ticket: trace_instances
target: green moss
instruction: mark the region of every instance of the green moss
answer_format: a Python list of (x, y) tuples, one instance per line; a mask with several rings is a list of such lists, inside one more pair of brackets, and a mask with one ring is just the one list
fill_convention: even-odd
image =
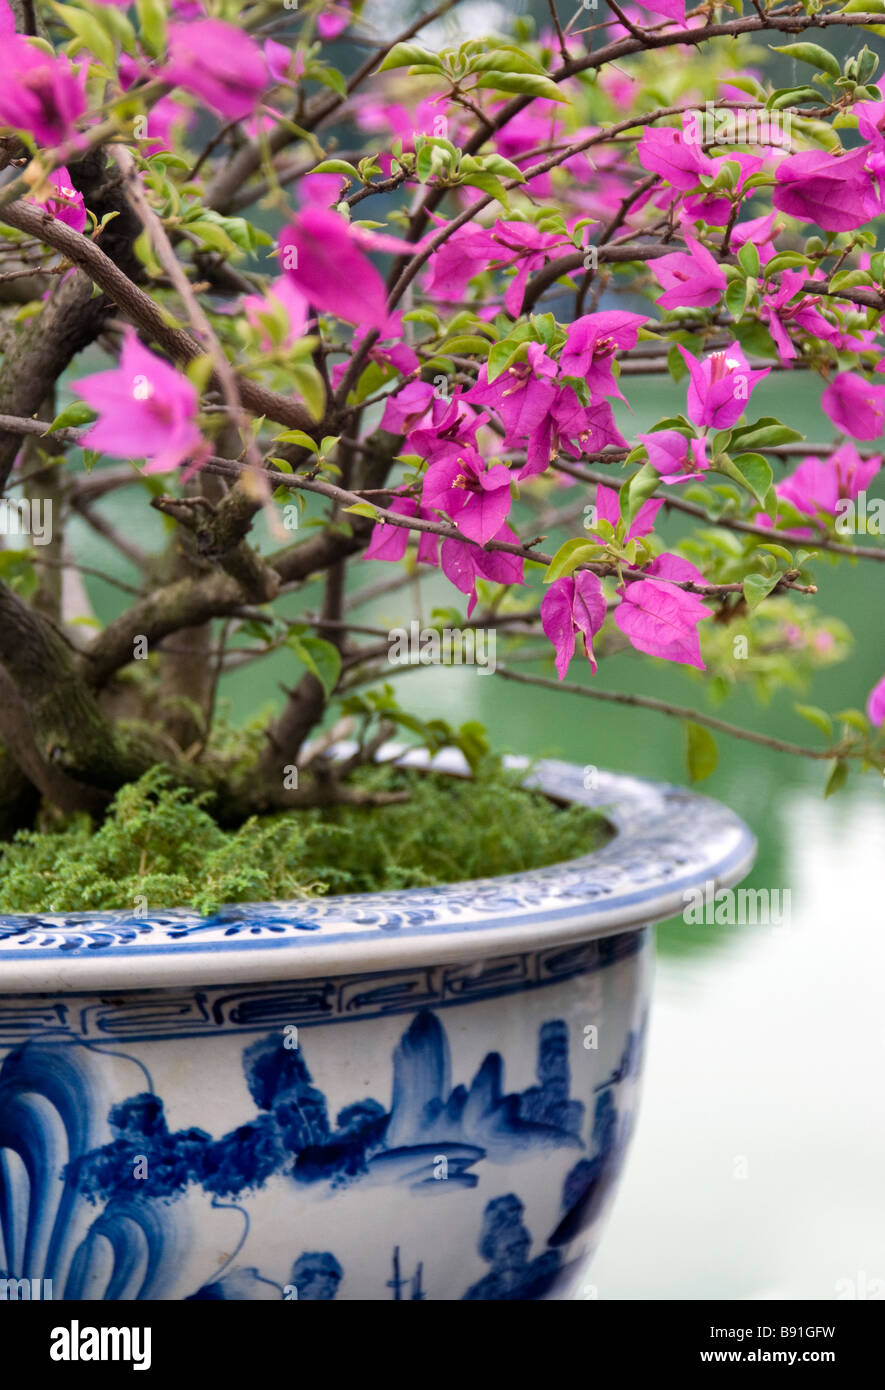
[(222, 830), (207, 811), (207, 798), (170, 785), (164, 770), (156, 768), (118, 794), (100, 827), (81, 815), (50, 831), (22, 831), (0, 851), (0, 912), (71, 911), (186, 906), (208, 915), (225, 903), (297, 898), (329, 892), (375, 891), (432, 885), (529, 869), (584, 854), (604, 841), (608, 829), (596, 811), (575, 807), (560, 809), (541, 795), (523, 791), (512, 776), (497, 770), (469, 782), (385, 768), (365, 769), (355, 780), (371, 790), (407, 789), (408, 802), (370, 807), (347, 805), (252, 818), (235, 831)]

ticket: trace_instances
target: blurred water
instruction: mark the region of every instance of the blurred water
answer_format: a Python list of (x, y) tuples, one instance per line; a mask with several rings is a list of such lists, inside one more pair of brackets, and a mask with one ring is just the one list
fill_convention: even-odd
[(885, 1088), (882, 1081), (885, 960), (881, 869), (885, 839), (884, 793), (878, 783), (834, 808), (800, 791), (785, 796), (778, 810), (787, 827), (783, 879), (794, 887), (790, 928), (743, 927), (710, 959), (664, 957), (659, 960), (643, 1104), (625, 1179), (591, 1275), (602, 1298), (833, 1298), (885, 1292)]

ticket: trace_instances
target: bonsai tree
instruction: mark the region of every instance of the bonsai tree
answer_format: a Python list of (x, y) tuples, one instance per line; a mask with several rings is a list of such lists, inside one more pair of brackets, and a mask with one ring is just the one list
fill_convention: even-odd
[[(822, 761), (835, 788), (851, 766), (882, 768), (885, 678), (863, 709), (801, 709), (816, 729), (802, 747), (712, 715), (708, 695), (802, 678), (848, 652), (847, 629), (820, 609), (833, 562), (883, 562), (875, 487), (885, 406), (884, 263), (875, 234), (885, 195), (885, 105), (868, 36), (881, 26), (863, 0), (686, 7), (683, 0), (576, 7), (552, 0), (539, 25), (519, 17), (509, 32), (464, 40), (445, 0), (383, 36), (350, 0), (277, 5), (191, 0), (0, 2), (4, 70), (0, 96), (0, 296), (1, 302), (0, 817), (5, 838), (47, 816), (86, 812), (98, 824), (115, 796), (161, 767), (164, 787), (195, 793), (221, 826), (291, 809), (395, 800), (409, 793), (358, 777), (397, 727), (433, 750), (454, 742), (477, 767), (487, 747), (481, 728), (418, 718), (401, 703), (392, 633), (365, 621), (364, 605), (393, 592), (418, 625), (404, 628), (411, 665), (481, 652), (482, 635), (497, 638), (493, 676), (540, 687), (546, 713), (561, 688), (686, 720), (691, 775), (712, 770), (717, 732)], [(218, 681), (233, 669), (285, 650), (290, 673), (283, 702), (264, 726), (235, 731), (219, 713)], [(628, 647), (644, 665), (647, 694), (620, 694), (594, 684), (598, 663)], [(807, 441), (793, 418), (790, 385), (812, 373), (832, 438)], [(671, 706), (654, 695), (662, 661), (701, 671), (696, 707)], [(629, 424), (647, 381), (669, 378), (671, 408), (644, 433)], [(85, 524), (119, 557), (97, 573), (77, 546)], [(684, 537), (671, 550), (656, 529), (659, 513), (686, 518)], [(778, 413), (758, 407), (760, 382), (779, 374)], [(345, 757), (328, 754), (344, 729), (353, 736)], [(100, 623), (91, 605), (97, 591), (114, 612)]]

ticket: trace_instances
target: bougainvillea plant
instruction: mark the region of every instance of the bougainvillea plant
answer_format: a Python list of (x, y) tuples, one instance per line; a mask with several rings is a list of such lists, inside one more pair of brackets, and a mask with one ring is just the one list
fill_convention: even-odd
[[(348, 780), (397, 726), (433, 748), (454, 741), (476, 762), (482, 731), (410, 715), (393, 674), (390, 633), (365, 619), (365, 606), (391, 594), (432, 636), (495, 633), (494, 677), (540, 686), (539, 708), (553, 725), (557, 688), (661, 711), (687, 721), (693, 775), (714, 765), (716, 730), (823, 761), (836, 788), (851, 765), (882, 770), (885, 677), (861, 709), (799, 708), (816, 728), (804, 747), (722, 721), (710, 708), (741, 680), (763, 687), (845, 657), (851, 634), (822, 609), (832, 564), (885, 561), (876, 491), (885, 405), (885, 263), (875, 233), (885, 206), (885, 90), (876, 85), (882, 1), (727, 4), (552, 2), (490, 37), (457, 27), (457, 0), (392, 19), (384, 5), (167, 0), (0, 3), (0, 314), (0, 464), (4, 541), (0, 557), (0, 797), (7, 834), (43, 805), (92, 812), (159, 763), (178, 784), (211, 793), (220, 819), (377, 795)], [(239, 738), (216, 716), (219, 677), (241, 665), (285, 654), (285, 697), (268, 723)], [(625, 695), (599, 686), (598, 664), (629, 650), (641, 665), (646, 693)], [(656, 677), (667, 662), (699, 671), (696, 709), (656, 699)], [(813, 381), (831, 438), (809, 442), (797, 426), (795, 382)], [(669, 390), (667, 413), (640, 432), (633, 419), (652, 381)], [(77, 547), (88, 526), (120, 561), (96, 574)], [(357, 738), (346, 760), (325, 756), (344, 719)], [(670, 549), (656, 528), (674, 513), (685, 527)]]

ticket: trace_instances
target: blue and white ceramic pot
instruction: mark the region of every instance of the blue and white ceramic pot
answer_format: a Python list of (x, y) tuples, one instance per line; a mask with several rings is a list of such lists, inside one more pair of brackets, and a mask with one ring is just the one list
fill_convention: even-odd
[(0, 1283), (0, 1294), (90, 1300), (184, 1299), (525, 1300), (592, 1296), (587, 1271), (634, 1126), (649, 1002), (652, 924), (682, 909), (687, 889), (738, 882), (753, 861), (755, 842), (741, 820), (719, 804), (679, 789), (598, 773), (586, 790), (583, 769), (552, 761), (537, 768), (534, 781), (556, 798), (604, 807), (617, 833), (603, 849), (543, 870), (438, 888), (230, 908), (207, 920), (179, 911), (142, 916), (108, 913), (0, 918), (0, 1280), (29, 1280), (28, 1287)]

